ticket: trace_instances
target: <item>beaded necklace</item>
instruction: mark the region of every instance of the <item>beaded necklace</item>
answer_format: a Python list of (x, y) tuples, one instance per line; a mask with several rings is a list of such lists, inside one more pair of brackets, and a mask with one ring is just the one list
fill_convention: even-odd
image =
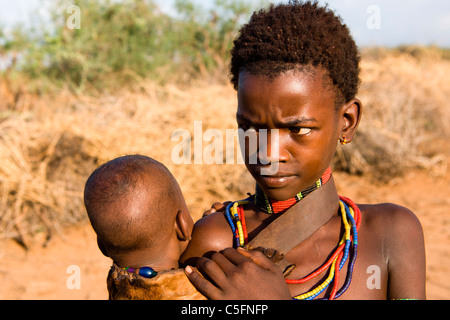
[(267, 196), (258, 184), (256, 184), (255, 194), (254, 199), (255, 205), (262, 209), (264, 212), (272, 214), (273, 213), (282, 213), (295, 204), (300, 201), (309, 194), (315, 190), (321, 187), (323, 184), (327, 183), (331, 176), (331, 167), (329, 167), (323, 174), (319, 180), (318, 180), (312, 185), (304, 190), (303, 190), (290, 199), (282, 201), (273, 200), (267, 197)]
[(120, 268), (129, 273), (131, 273), (136, 274), (146, 278), (152, 278), (156, 276), (158, 274), (153, 268), (145, 266), (146, 267), (136, 268), (128, 267), (124, 268)]
[[(313, 289), (305, 293), (293, 297), (293, 299), (300, 300), (312, 300), (322, 292), (333, 282), (333, 286), (330, 296), (324, 299), (333, 300), (342, 295), (348, 288), (351, 282), (354, 264), (357, 256), (358, 236), (358, 232), (361, 222), (361, 212), (354, 202), (347, 198), (340, 196), (340, 203), (341, 218), (345, 228), (345, 232), (336, 249), (328, 261), (324, 263), (321, 267), (307, 276), (301, 279), (286, 279), (286, 283), (291, 284), (297, 284), (304, 283), (314, 278), (326, 270), (330, 267), (329, 273), (327, 278)], [(348, 258), (350, 258), (345, 282), (341, 289), (338, 290), (340, 271)]]
[[(358, 232), (361, 222), (361, 212), (355, 203), (351, 200), (345, 197), (339, 196), (340, 200), (339, 203), (340, 213), (345, 232), (337, 247), (329, 259), (322, 266), (303, 278), (299, 279), (286, 279), (286, 284), (301, 284), (313, 279), (326, 270), (329, 269), (328, 275), (325, 280), (318, 284), (311, 290), (302, 294), (293, 297), (294, 300), (311, 300), (315, 298), (327, 288), (333, 282), (332, 290), (329, 297), (324, 299), (332, 300), (341, 296), (348, 288), (351, 282), (354, 264), (357, 256), (358, 236)], [(284, 208), (286, 204), (279, 206), (273, 206), (274, 202), (269, 200), (264, 193), (265, 202), (265, 206), (261, 207), (256, 200), (256, 194), (246, 199), (233, 202), (226, 206), (225, 215), (231, 227), (234, 237), (235, 247), (242, 247), (248, 243), (248, 237), (243, 206), (252, 202), (261, 209), (273, 212), (279, 212), (284, 211), (290, 207)], [(292, 205), (299, 201), (314, 190), (315, 190), (328, 181), (331, 175), (331, 169), (327, 169), (321, 179), (320, 185), (316, 182), (316, 188), (308, 188), (310, 191), (305, 194), (304, 191), (300, 192), (302, 196), (298, 201), (289, 199)], [(350, 258), (345, 281), (343, 286), (338, 290), (341, 269), (349, 258)], [(279, 207), (284, 209), (278, 211)]]

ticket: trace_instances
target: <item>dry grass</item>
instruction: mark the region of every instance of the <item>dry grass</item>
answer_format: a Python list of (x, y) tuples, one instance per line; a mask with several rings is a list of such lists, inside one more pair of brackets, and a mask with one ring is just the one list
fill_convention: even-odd
[[(225, 134), (225, 129), (235, 128), (234, 118), (236, 103), (235, 93), (230, 85), (199, 84), (186, 88), (173, 85), (157, 86), (150, 82), (144, 83), (137, 89), (107, 94), (98, 97), (76, 96), (65, 90), (56, 95), (38, 95), (28, 92), (23, 85), (11, 89), (11, 84), (3, 80), (0, 84), (0, 180), (0, 238), (15, 238), (27, 247), (31, 235), (42, 232), (49, 237), (65, 226), (84, 220), (86, 216), (82, 202), (82, 193), (87, 176), (100, 164), (120, 155), (138, 153), (149, 155), (166, 164), (180, 183), (192, 214), (196, 218), (215, 201), (240, 198), (253, 191), (253, 184), (243, 165), (175, 165), (171, 160), (171, 150), (178, 143), (170, 140), (172, 132), (178, 128), (188, 129), (193, 136), (193, 120), (203, 120), (203, 129), (216, 128)], [(366, 106), (358, 137), (353, 143), (338, 150), (335, 167), (353, 173), (373, 175), (378, 180), (388, 179), (407, 168), (421, 166), (435, 175), (447, 171), (448, 144), (450, 112), (446, 104), (450, 99), (449, 86), (450, 62), (435, 56), (425, 56), (418, 59), (405, 54), (387, 54), (376, 59), (368, 57), (363, 60), (363, 81), (359, 96)]]
[(171, 160), (171, 151), (178, 141), (171, 141), (171, 133), (178, 128), (188, 129), (193, 134), (193, 120), (203, 120), (203, 129), (216, 128), (224, 132), (226, 128), (234, 128), (235, 99), (233, 90), (229, 86), (217, 85), (203, 85), (182, 90), (178, 87), (169, 85), (162, 87), (147, 83), (141, 86), (139, 92), (126, 91), (111, 95), (94, 98), (83, 96), (76, 97), (64, 92), (55, 97), (34, 97), (23, 92), (16, 105), (30, 104), (19, 111), (9, 109), (3, 113), (4, 117), (0, 123), (0, 207), (0, 233), (3, 238), (16, 238), (26, 246), (28, 235), (43, 231), (49, 236), (64, 226), (86, 218), (82, 200), (83, 185), (90, 173), (101, 163), (121, 155), (137, 153), (146, 154), (166, 164), (179, 181), (194, 217), (198, 217), (214, 200), (234, 198), (246, 171), (243, 165), (174, 165)]
[(422, 50), (420, 55), (414, 56), (410, 54), (397, 52), (378, 52), (376, 59), (365, 54), (362, 64), (362, 82), (358, 97), (362, 100), (364, 107), (363, 118), (357, 136), (352, 144), (338, 150), (336, 165), (340, 168), (351, 173), (362, 174), (369, 174), (379, 181), (386, 181), (404, 173), (405, 170), (418, 167), (428, 170), (437, 176), (446, 173), (449, 152), (450, 122), (450, 110), (447, 105), (450, 98), (450, 76), (450, 60), (442, 59), (438, 51), (430, 50)]

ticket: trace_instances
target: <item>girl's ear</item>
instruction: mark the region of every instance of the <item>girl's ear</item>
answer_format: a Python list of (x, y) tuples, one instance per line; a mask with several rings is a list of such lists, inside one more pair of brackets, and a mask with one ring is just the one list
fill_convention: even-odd
[(340, 115), (340, 128), (342, 128), (340, 132), (339, 139), (342, 144), (351, 142), (358, 126), (362, 115), (362, 104), (360, 100), (354, 98), (346, 103), (341, 107), (339, 117)]
[(193, 227), (193, 221), (188, 211), (184, 210), (179, 210), (176, 216), (175, 223), (175, 229), (177, 236), (180, 241), (190, 241), (191, 239)]

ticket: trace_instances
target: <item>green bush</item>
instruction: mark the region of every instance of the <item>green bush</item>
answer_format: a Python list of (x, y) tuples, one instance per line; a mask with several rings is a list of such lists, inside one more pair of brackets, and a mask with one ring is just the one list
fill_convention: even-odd
[(191, 79), (219, 71), (225, 74), (229, 51), (240, 24), (248, 18), (253, 8), (242, 0), (216, 0), (210, 9), (190, 1), (175, 1), (174, 15), (164, 14), (152, 0), (124, 0), (120, 2), (110, 0), (100, 1), (79, 0), (74, 3), (80, 8), (80, 28), (69, 29), (66, 22), (72, 17), (72, 13), (67, 13), (67, 8), (73, 3), (57, 0), (50, 7), (50, 21), (40, 21), (29, 28), (19, 26), (10, 36), (0, 31), (0, 54), (20, 53), (20, 60), (9, 68), (30, 78), (60, 86), (67, 86), (76, 91), (92, 88), (99, 90), (118, 87), (138, 82), (144, 78), (150, 78), (159, 82)]

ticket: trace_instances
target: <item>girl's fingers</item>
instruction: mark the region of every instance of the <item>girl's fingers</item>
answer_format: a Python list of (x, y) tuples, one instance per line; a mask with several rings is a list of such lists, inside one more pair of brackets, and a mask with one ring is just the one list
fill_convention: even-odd
[(221, 296), (220, 293), (220, 289), (216, 287), (209, 281), (202, 277), (199, 272), (190, 266), (188, 265), (185, 269), (185, 273), (188, 278), (197, 289), (197, 290), (209, 299), (213, 299), (214, 300)]
[(276, 265), (269, 259), (260, 251), (256, 250), (246, 250), (242, 248), (238, 248), (238, 252), (242, 255), (249, 259), (250, 259), (260, 267), (274, 272), (281, 271), (279, 267)]

